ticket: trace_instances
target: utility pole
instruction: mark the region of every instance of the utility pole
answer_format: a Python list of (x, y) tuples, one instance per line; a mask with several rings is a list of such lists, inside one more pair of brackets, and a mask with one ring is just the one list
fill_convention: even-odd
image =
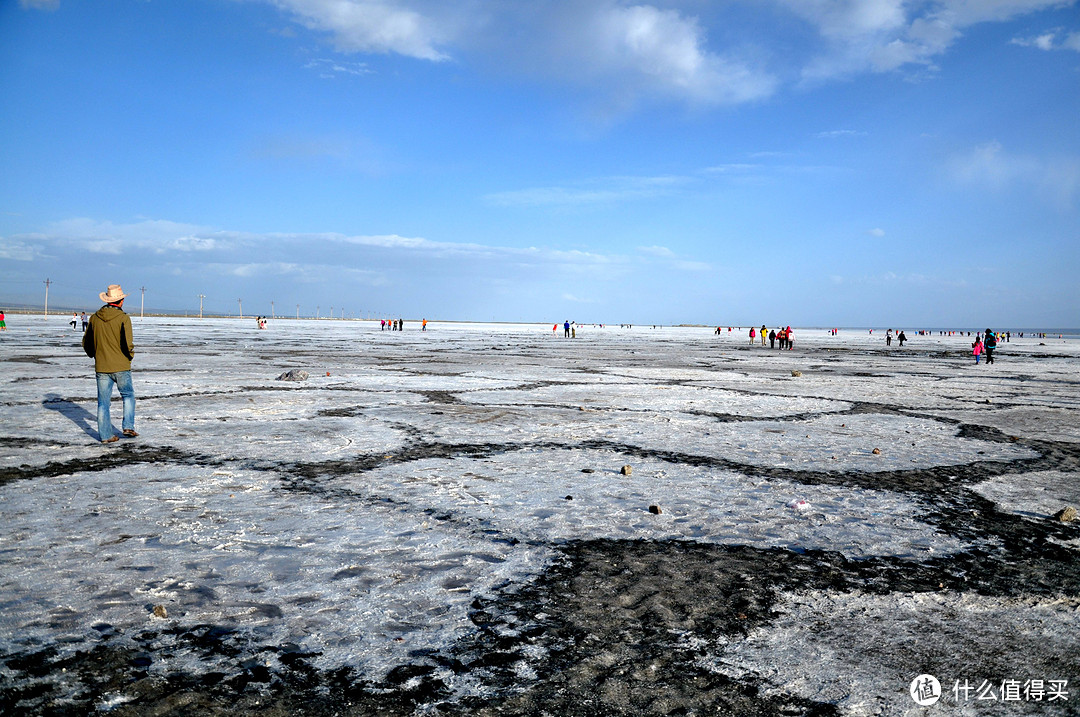
[(199, 318), (202, 319), (203, 317), (203, 300), (206, 296), (202, 294), (199, 294), (198, 297), (200, 299), (200, 303)]
[(274, 302), (272, 299), (271, 303), (272, 311), (272, 319), (276, 319), (276, 316), (274, 312)]
[(299, 319), (299, 310), (300, 306), (298, 303), (296, 306), (297, 313), (296, 314), (296, 318)]
[(333, 307), (331, 305), (329, 313), (329, 318), (331, 318), (332, 319), (334, 315)]
[(47, 320), (48, 314), (48, 299), (49, 287), (52, 282), (48, 277), (44, 282), (46, 288), (45, 291), (45, 296), (44, 315)]
[(144, 286), (140, 289), (142, 296), (141, 295), (140, 314), (140, 318), (143, 318), (144, 312), (144, 306), (146, 287)]
[(242, 300), (238, 298), (239, 312), (239, 318), (243, 320), (242, 305)]
[(320, 317), (320, 308), (317, 304), (317, 311), (316, 318), (319, 319)]

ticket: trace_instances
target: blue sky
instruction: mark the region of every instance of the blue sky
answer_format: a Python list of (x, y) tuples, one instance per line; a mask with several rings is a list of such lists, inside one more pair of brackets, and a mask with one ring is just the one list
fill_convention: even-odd
[(208, 311), (270, 314), (336, 314), (438, 319), (845, 326), (1080, 326), (1080, 4), (1053, 0), (686, 0), (681, 2), (352, 0), (4, 0), (0, 13), (0, 302), (38, 304), (50, 279), (50, 301), (93, 308), (107, 283), (145, 291), (146, 309), (197, 310), (201, 293)]

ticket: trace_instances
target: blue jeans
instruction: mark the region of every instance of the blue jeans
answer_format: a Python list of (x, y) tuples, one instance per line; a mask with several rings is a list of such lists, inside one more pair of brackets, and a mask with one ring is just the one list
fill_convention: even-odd
[(123, 400), (123, 430), (134, 429), (135, 407), (135, 397), (130, 370), (116, 373), (96, 373), (98, 398), (98, 407), (97, 411), (99, 434), (99, 439), (103, 441), (112, 438), (114, 434), (110, 414), (110, 406), (113, 382), (115, 383)]

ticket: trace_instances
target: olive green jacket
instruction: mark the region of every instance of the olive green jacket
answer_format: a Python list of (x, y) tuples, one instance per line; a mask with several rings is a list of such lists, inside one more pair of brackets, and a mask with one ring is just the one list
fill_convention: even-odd
[(134, 352), (131, 318), (120, 308), (106, 304), (91, 317), (83, 339), (83, 348), (88, 356), (95, 359), (95, 372), (100, 373), (116, 373), (130, 370)]

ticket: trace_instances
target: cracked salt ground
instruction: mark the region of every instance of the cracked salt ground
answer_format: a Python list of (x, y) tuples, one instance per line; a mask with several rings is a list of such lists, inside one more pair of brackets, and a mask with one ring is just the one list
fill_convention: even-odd
[[(43, 485), (21, 481), (5, 493), (6, 532), (0, 539), (5, 566), (0, 591), (5, 597), (1, 633), (6, 636), (4, 649), (49, 644), (59, 633), (66, 653), (87, 648), (106, 625), (110, 633), (126, 634), (178, 625), (211, 625), (254, 632), (263, 641), (294, 644), (319, 655), (323, 667), (350, 665), (376, 677), (408, 657), (410, 650), (439, 648), (466, 628), (470, 594), (536, 571), (548, 557), (542, 548), (516, 551), (508, 542), (452, 527), (400, 504), (339, 491), (322, 496), (283, 491), (274, 473), (155, 465), (138, 470), (116, 469), (96, 474), (92, 483), (67, 475)], [(172, 649), (168, 661), (155, 661), (155, 670), (213, 670), (195, 650)], [(156, 621), (150, 606), (163, 605), (169, 622)], [(138, 481), (142, 489), (132, 494), (131, 481)], [(155, 647), (167, 648), (165, 635)]]
[[(491, 459), (424, 460), (380, 468), (354, 478), (342, 477), (327, 485), (380, 495), (392, 495), (416, 509), (441, 511), (524, 542), (546, 544), (585, 539), (684, 540), (785, 547), (795, 549), (832, 548), (848, 556), (889, 555), (916, 557), (959, 550), (966, 545), (920, 521), (921, 505), (904, 495), (891, 492), (821, 485), (807, 486), (780, 480), (753, 480), (734, 472), (673, 465), (658, 461), (640, 461), (629, 479), (610, 467), (620, 463), (617, 453), (584, 450), (568, 451), (546, 449), (521, 451)], [(651, 503), (664, 506), (659, 517), (646, 510)], [(789, 505), (800, 498), (810, 504), (805, 510)]]
[[(866, 336), (825, 337), (802, 331), (797, 352), (779, 354), (691, 329), (585, 331), (566, 342), (532, 326), (434, 325), (429, 332), (382, 333), (358, 322), (275, 322), (263, 333), (244, 321), (147, 319), (136, 322), (139, 439), (97, 446), (92, 379), (73, 335), (54, 327), (11, 328), (0, 345), (6, 371), (0, 413), (0, 510), (10, 528), (0, 539), (0, 711), (27, 714), (107, 710), (112, 714), (544, 714), (829, 714), (902, 713), (912, 704), (896, 673), (940, 664), (943, 678), (962, 649), (976, 679), (1062, 665), (1076, 684), (1075, 625), (1068, 620), (1080, 581), (1080, 529), (1041, 516), (1051, 500), (1073, 500), (1080, 455), (1074, 440), (1078, 391), (1075, 342), (1012, 342), (994, 367), (970, 365), (965, 339), (919, 337), (918, 350), (888, 351)], [(1054, 631), (1040, 642), (1017, 630), (974, 631), (982, 619)], [(785, 653), (765, 670), (774, 629), (809, 655)], [(921, 615), (948, 637), (936, 642), (916, 635)], [(273, 380), (290, 367), (313, 375), (301, 385)], [(864, 621), (844, 612), (851, 605), (866, 607)], [(965, 637), (948, 630), (957, 612)], [(866, 671), (845, 680), (848, 663)], [(903, 660), (884, 654), (896, 642)]]
[[(1065, 700), (1046, 701), (1002, 700), (1002, 681), (1074, 680), (1080, 672), (1075, 636), (1080, 626), (1080, 600), (1074, 597), (1043, 601), (1027, 598), (1004, 598), (970, 594), (874, 595), (814, 591), (785, 597), (776, 607), (776, 618), (768, 625), (753, 629), (745, 638), (734, 640), (719, 639), (715, 645), (695, 645), (703, 667), (737, 679), (751, 674), (767, 683), (764, 693), (797, 694), (809, 700), (837, 704), (847, 715), (926, 715), (928, 710), (913, 703), (897, 703), (872, 696), (906, 691), (915, 673), (933, 674), (945, 689), (938, 711), (951, 714), (1005, 715), (1022, 714), (1076, 714), (1075, 707)], [(957, 682), (977, 688), (987, 680), (998, 699), (975, 700), (977, 694), (951, 691)]]
[(480, 391), (464, 395), (462, 400), (485, 405), (534, 405), (587, 407), (629, 411), (685, 411), (714, 412), (738, 416), (768, 418), (822, 412), (841, 411), (849, 408), (849, 404), (827, 400), (764, 395), (751, 395), (701, 386), (686, 386), (618, 381), (612, 377), (604, 377), (607, 381), (565, 386), (546, 386), (525, 390)]
[[(449, 443), (471, 443), (489, 438), (493, 433), (544, 442), (558, 441), (567, 446), (598, 441), (656, 451), (673, 451), (682, 455), (718, 459), (752, 465), (816, 471), (885, 471), (971, 463), (975, 461), (1009, 461), (1036, 457), (1036, 453), (1025, 447), (959, 438), (956, 426), (930, 420), (889, 415), (812, 416), (789, 422), (719, 422), (711, 417), (657, 410), (648, 413), (596, 411), (523, 410), (508, 404), (506, 410), (496, 410), (501, 403), (478, 408), (446, 407), (409, 416), (401, 408), (382, 414), (397, 420), (410, 420), (436, 440)], [(523, 425), (530, 416), (535, 422)]]
[(999, 510), (1006, 511), (1033, 520), (1044, 520), (1066, 506), (1080, 506), (1080, 484), (1075, 473), (1067, 473), (1060, 471), (1038, 471), (1025, 474), (1019, 481), (1016, 476), (1001, 476), (973, 485), (971, 489), (994, 503)]

